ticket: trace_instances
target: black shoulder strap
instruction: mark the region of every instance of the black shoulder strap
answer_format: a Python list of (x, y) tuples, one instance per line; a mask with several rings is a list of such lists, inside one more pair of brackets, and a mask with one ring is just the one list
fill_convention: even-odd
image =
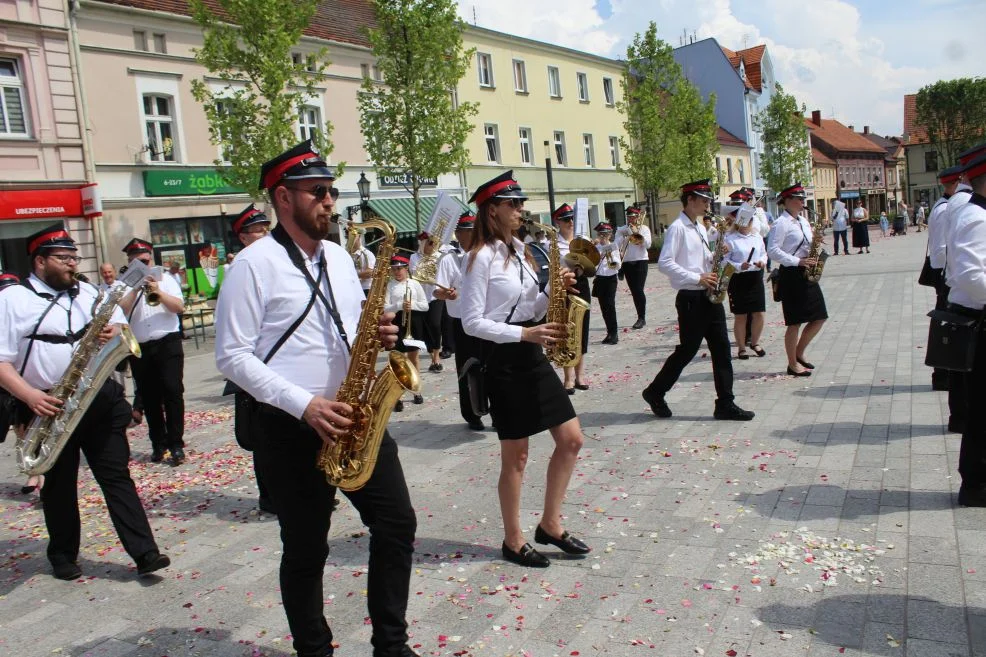
[(56, 303), (57, 297), (47, 293), (39, 292), (31, 285), (27, 277), (22, 282), (22, 284), (37, 295), (45, 299), (49, 302), (45, 310), (34, 327), (30, 336), (28, 345), (24, 360), (20, 369), (19, 375), (23, 376), (36, 339), (38, 339), (38, 332), (42, 323), (47, 315)]

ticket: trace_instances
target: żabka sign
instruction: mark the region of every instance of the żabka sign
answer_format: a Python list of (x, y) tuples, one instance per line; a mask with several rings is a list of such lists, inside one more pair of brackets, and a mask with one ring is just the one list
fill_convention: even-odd
[(53, 218), (78, 217), (84, 216), (81, 189), (33, 190), (0, 191), (0, 220), (23, 220)]

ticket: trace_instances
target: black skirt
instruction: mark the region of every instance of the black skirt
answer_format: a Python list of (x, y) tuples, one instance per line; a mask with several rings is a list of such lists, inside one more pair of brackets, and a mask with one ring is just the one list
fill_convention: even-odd
[[(589, 279), (584, 274), (576, 278), (576, 285), (579, 291), (578, 296), (589, 304), (591, 309), (591, 295)], [(586, 354), (588, 350), (589, 338), (589, 322), (590, 310), (584, 314), (583, 321), (581, 341), (582, 354)]]
[(869, 231), (869, 227), (868, 222), (862, 222), (854, 223), (852, 229), (852, 240), (853, 248), (867, 248), (870, 246)]
[[(424, 336), (427, 312), (423, 311), (411, 311), (411, 338), (418, 340), (423, 340)], [(419, 351), (418, 347), (406, 346), (403, 341), (406, 336), (404, 317), (404, 311), (398, 311), (393, 323), (399, 327), (398, 336), (398, 341), (395, 350), (405, 353), (413, 351)]]
[(746, 314), (756, 312), (764, 312), (766, 307), (763, 279), (763, 270), (734, 273), (729, 282), (728, 291), (730, 310), (733, 314)]
[(540, 345), (526, 342), (497, 344), (486, 341), (476, 341), (482, 345), (486, 366), (484, 383), (490, 402), (490, 414), (499, 439), (506, 440), (526, 438), (561, 424), (577, 416), (570, 399), (557, 374), (545, 356)]
[(785, 325), (789, 326), (802, 324), (828, 318), (823, 292), (817, 282), (809, 282), (804, 276), (804, 268), (781, 266), (780, 271), (780, 292)]

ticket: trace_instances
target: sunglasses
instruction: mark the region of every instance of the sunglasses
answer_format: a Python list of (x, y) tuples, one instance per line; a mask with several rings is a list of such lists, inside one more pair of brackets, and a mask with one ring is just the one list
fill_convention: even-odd
[(522, 208), (525, 201), (522, 199), (506, 199), (502, 201), (501, 200), (501, 204), (506, 203), (510, 204), (512, 208), (517, 209)]
[(322, 202), (328, 194), (333, 200), (337, 200), (340, 193), (338, 188), (318, 184), (311, 188), (296, 187), (284, 185), (284, 186), (295, 191), (305, 192), (313, 195), (316, 200)]
[(66, 264), (72, 263), (77, 264), (81, 262), (82, 258), (78, 256), (66, 254), (54, 254), (46, 256), (52, 258)]
[(568, 222), (572, 222), (574, 218), (570, 217), (559, 217), (556, 221)]

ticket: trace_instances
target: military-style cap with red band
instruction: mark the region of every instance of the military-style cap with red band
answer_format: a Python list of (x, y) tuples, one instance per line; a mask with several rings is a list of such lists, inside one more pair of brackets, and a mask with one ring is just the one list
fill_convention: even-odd
[(610, 224), (604, 222), (599, 224), (594, 228), (597, 233), (607, 232), (611, 232), (614, 230)]
[(980, 155), (986, 153), (986, 142), (984, 142), (958, 154), (957, 158), (960, 165), (964, 166), (975, 159)]
[(575, 215), (574, 209), (570, 205), (566, 203), (557, 208), (552, 215), (552, 220), (555, 221), (573, 220)]
[(42, 249), (49, 249), (58, 248), (76, 251), (77, 247), (74, 241), (69, 234), (62, 226), (56, 226), (43, 229), (33, 234), (27, 238), (27, 253), (32, 256)]
[(473, 229), (476, 217), (470, 212), (468, 211), (461, 214), (459, 218), (456, 226), (456, 230), (465, 229)]
[(971, 181), (982, 176), (986, 175), (986, 150), (984, 152), (966, 164), (963, 172), (967, 180)]
[(634, 217), (638, 216), (643, 212), (640, 206), (636, 204), (633, 205), (629, 206), (626, 210), (625, 214), (629, 217)]
[(417, 237), (418, 241), (428, 240), (430, 237), (429, 233), (426, 231), (422, 231)]
[(957, 182), (961, 177), (964, 167), (961, 165), (957, 165), (941, 170), (938, 174), (938, 179), (943, 185)]
[(153, 253), (153, 245), (148, 241), (138, 238), (134, 238), (126, 244), (122, 250), (125, 253), (129, 256), (144, 253)]
[(710, 182), (711, 183), (710, 179), (704, 179), (702, 180), (694, 181), (686, 184), (681, 187), (681, 191), (682, 195), (694, 195), (711, 200), (713, 199), (713, 195)]
[(318, 179), (335, 179), (335, 173), (327, 164), (318, 152), (311, 140), (306, 140), (262, 165), (261, 170), (259, 189), (270, 189), (284, 180)]
[(747, 201), (752, 201), (754, 197), (754, 191), (746, 187), (741, 187), (740, 189), (736, 190), (729, 195), (730, 200), (738, 202)]
[(410, 262), (409, 258), (404, 256), (396, 255), (391, 257), (390, 263), (391, 267), (408, 267)]
[(779, 202), (789, 198), (799, 198), (803, 199), (807, 198), (807, 194), (803, 186), (800, 182), (796, 182), (795, 184), (783, 190), (777, 195), (776, 200)]
[(232, 231), (236, 234), (238, 234), (248, 227), (258, 224), (270, 224), (271, 220), (262, 212), (255, 207), (255, 204), (251, 203), (234, 218), (232, 222)]
[(528, 198), (523, 192), (520, 186), (513, 177), (513, 171), (510, 170), (497, 177), (481, 185), (477, 188), (468, 202), (479, 206), (492, 199), (499, 200), (515, 199), (522, 200), (527, 200)]
[(1, 289), (21, 283), (19, 277), (14, 274), (10, 273), (4, 273), (0, 272), (0, 289)]

